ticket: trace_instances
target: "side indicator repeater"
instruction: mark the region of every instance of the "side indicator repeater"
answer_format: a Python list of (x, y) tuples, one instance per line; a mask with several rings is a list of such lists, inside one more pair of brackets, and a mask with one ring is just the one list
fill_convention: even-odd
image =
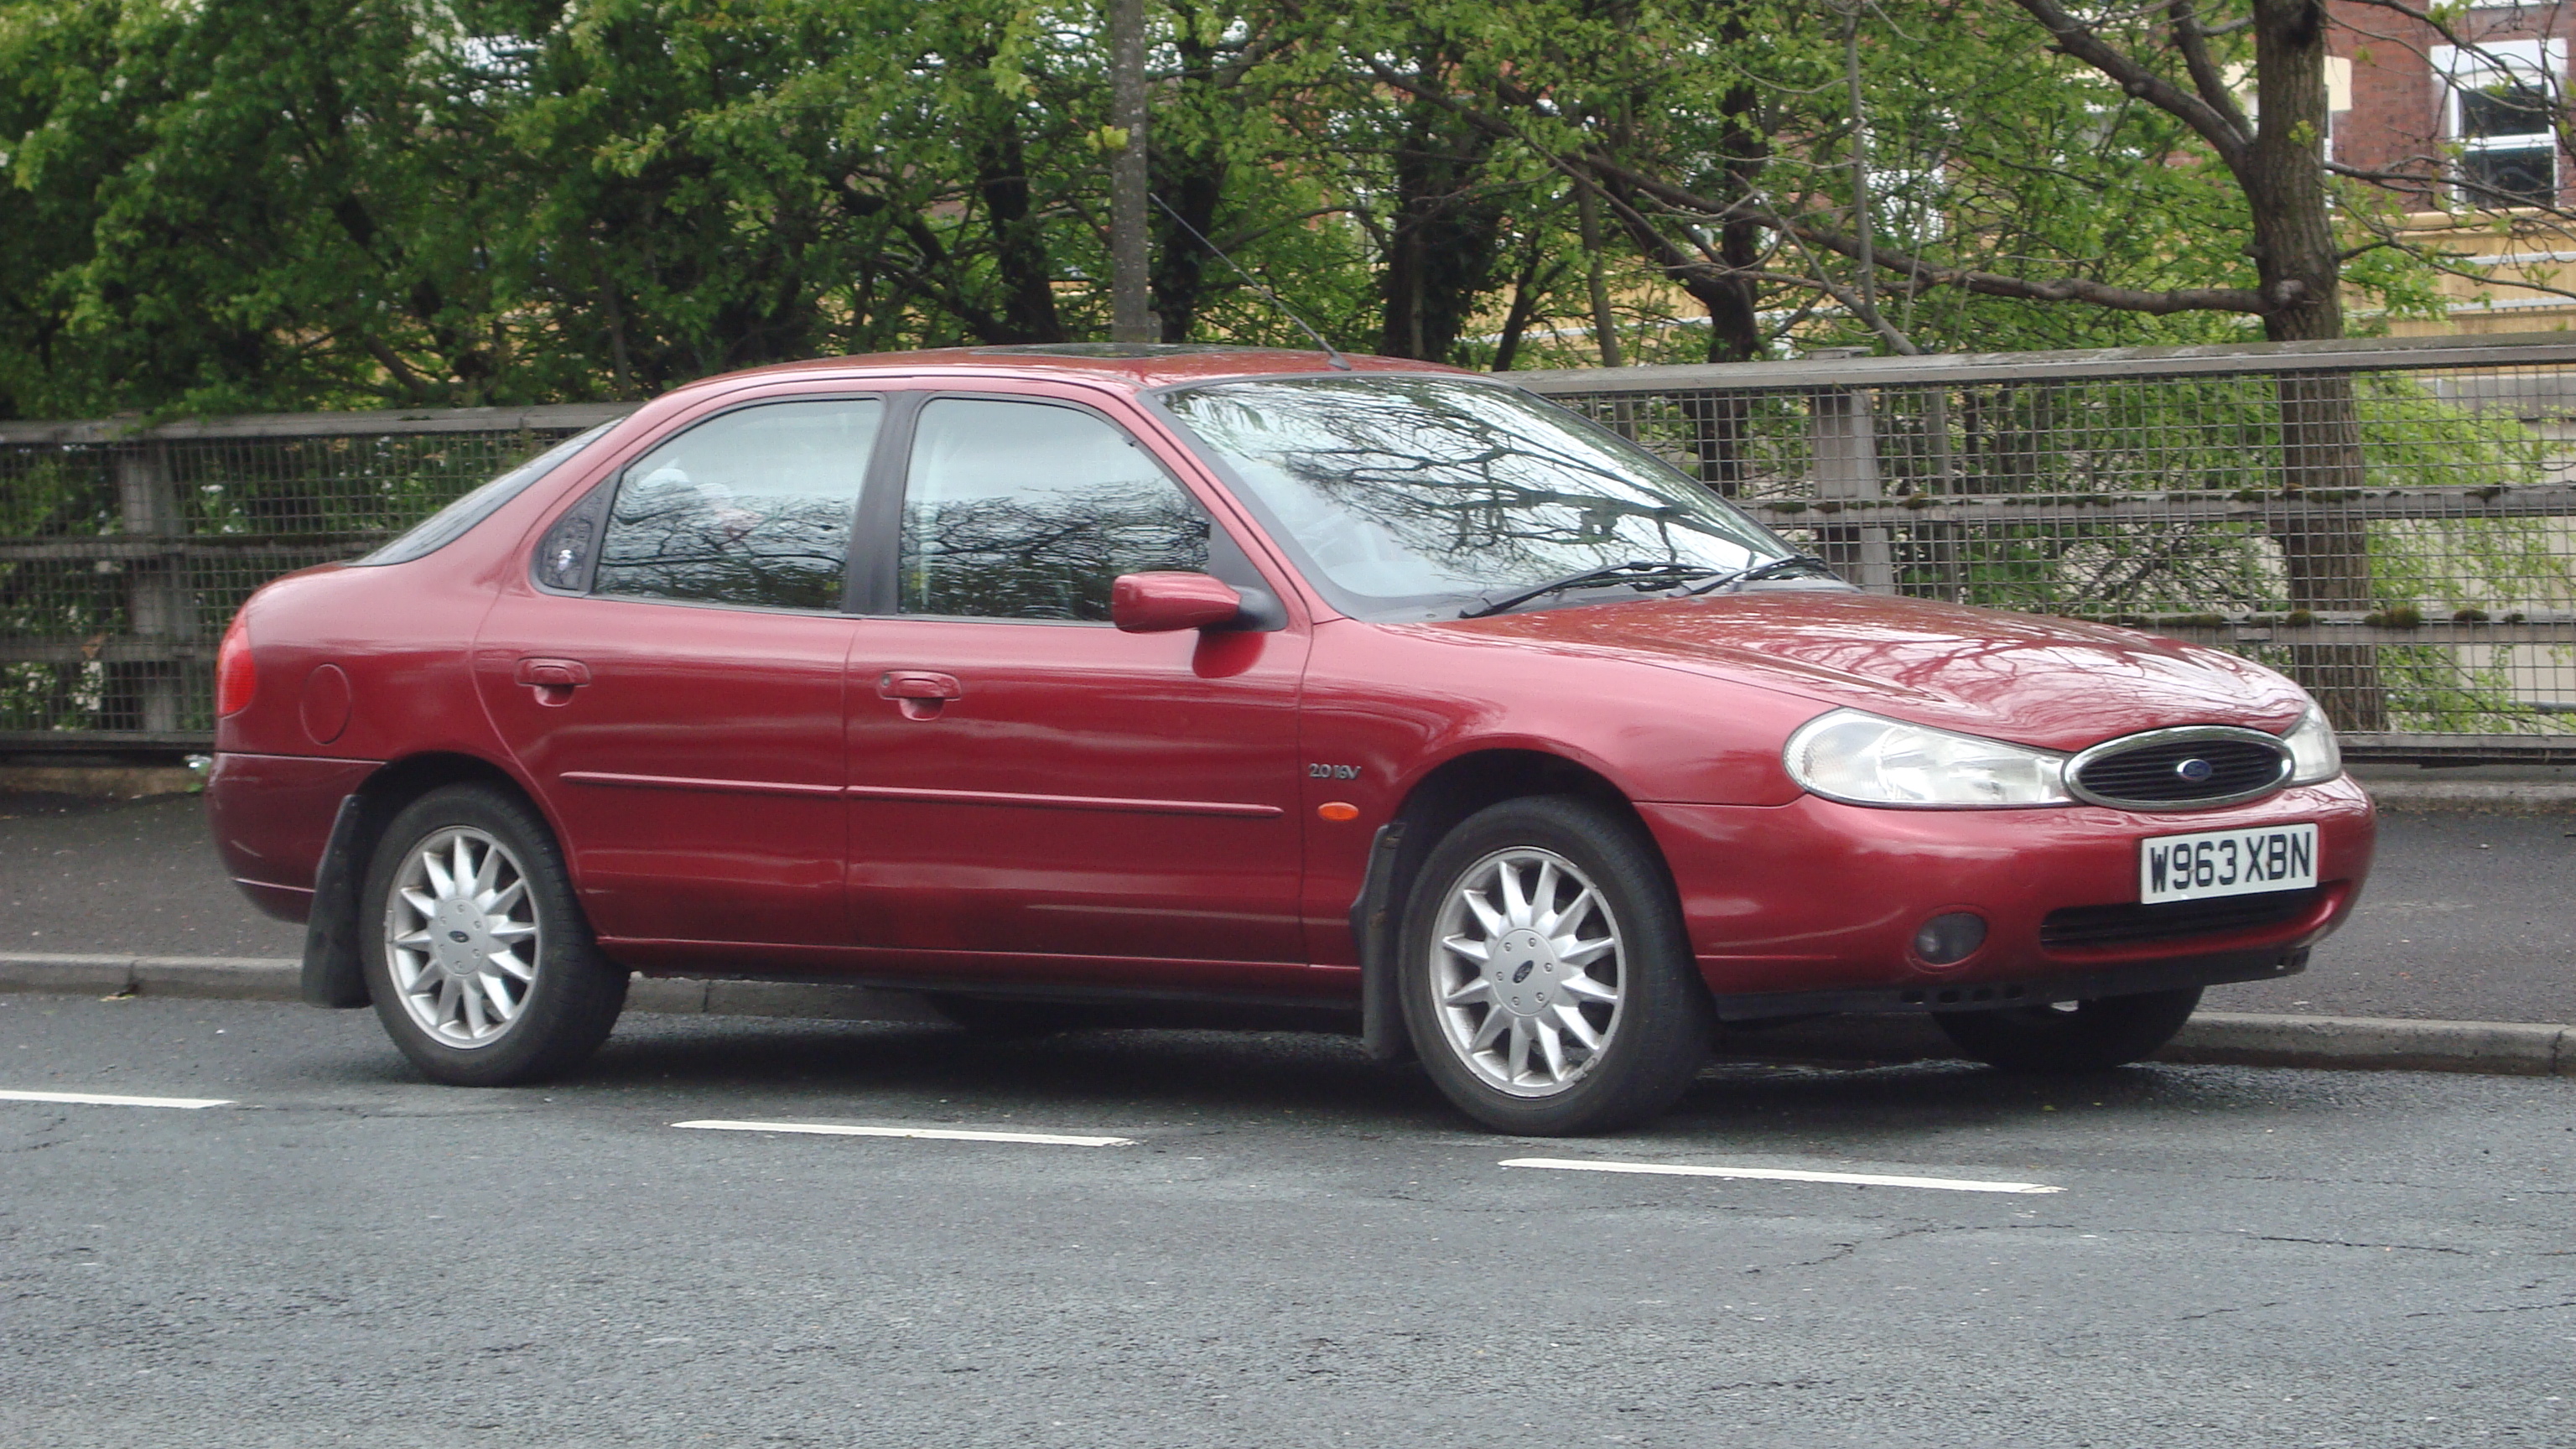
[(1339, 823), (1356, 819), (1359, 814), (1357, 807), (1346, 802), (1327, 802), (1320, 805), (1317, 812), (1319, 817), (1327, 821)]

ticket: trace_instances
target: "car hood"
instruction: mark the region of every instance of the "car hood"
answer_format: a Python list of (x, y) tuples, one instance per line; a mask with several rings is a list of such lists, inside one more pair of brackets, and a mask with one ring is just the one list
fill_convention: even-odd
[(2226, 652), (2109, 626), (1905, 598), (1786, 588), (1721, 596), (1560, 608), (1423, 626), (1458, 639), (1591, 654), (1609, 652), (1646, 664), (1734, 681), (1943, 728), (2069, 751), (2134, 731), (2188, 724), (2230, 724), (2285, 731), (2307, 707), (2307, 696), (2280, 675)]

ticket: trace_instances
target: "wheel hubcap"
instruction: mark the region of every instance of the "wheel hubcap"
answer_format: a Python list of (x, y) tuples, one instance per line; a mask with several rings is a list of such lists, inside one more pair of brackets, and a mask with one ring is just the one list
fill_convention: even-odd
[(467, 1048), (488, 1046), (508, 1032), (524, 1011), (540, 960), (541, 935), (519, 861), (492, 835), (471, 827), (449, 827), (433, 833), (411, 851), (389, 901), (385, 926), (386, 954), (400, 1001), (413, 1021), (444, 1045)]
[(1570, 861), (1549, 851), (1524, 846), (1491, 854), (1464, 872), (1448, 893), (1436, 924), (1431, 973), (1443, 1035), (1452, 1050), (1484, 1083), (1520, 1097), (1545, 1097), (1571, 1088), (1600, 1059), (1618, 1025), (1624, 979), (1620, 929), (1601, 893)]

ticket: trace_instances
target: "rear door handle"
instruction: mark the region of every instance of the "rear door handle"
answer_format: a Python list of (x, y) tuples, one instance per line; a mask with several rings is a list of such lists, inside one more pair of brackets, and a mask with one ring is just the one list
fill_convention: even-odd
[(962, 698), (963, 692), (961, 681), (950, 675), (931, 671), (898, 670), (887, 672), (880, 677), (878, 692), (881, 698), (895, 701), (906, 718), (920, 721), (940, 718), (946, 702)]
[(953, 700), (963, 697), (962, 683), (953, 676), (937, 672), (904, 670), (889, 672), (880, 677), (879, 696), (891, 700)]
[(569, 703), (576, 688), (591, 682), (591, 675), (585, 663), (576, 660), (532, 657), (518, 659), (515, 671), (515, 682), (536, 690), (540, 704), (561, 705)]

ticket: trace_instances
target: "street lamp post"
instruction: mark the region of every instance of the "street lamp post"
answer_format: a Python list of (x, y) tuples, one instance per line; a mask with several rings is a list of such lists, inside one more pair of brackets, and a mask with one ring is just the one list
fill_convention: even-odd
[(1113, 339), (1122, 342), (1158, 341), (1149, 295), (1147, 105), (1143, 0), (1108, 0), (1113, 90), (1113, 125), (1124, 132), (1124, 143), (1113, 153), (1111, 211)]

